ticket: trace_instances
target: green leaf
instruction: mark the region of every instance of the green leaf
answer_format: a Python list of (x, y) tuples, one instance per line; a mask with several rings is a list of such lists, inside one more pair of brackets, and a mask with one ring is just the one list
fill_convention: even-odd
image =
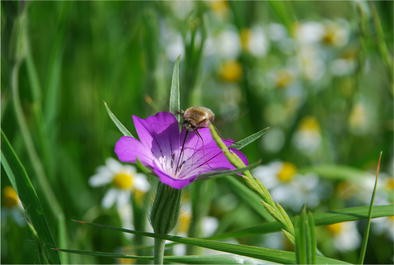
[(359, 260), (359, 264), (363, 264), (366, 252), (368, 241), (370, 230), (372, 214), (373, 207), (376, 191), (380, 169), (381, 164), (382, 152), (380, 152), (380, 154), (376, 171), (376, 175), (375, 180), (373, 191), (370, 202), (368, 210), (367, 226), (366, 226), (363, 238), (361, 247)]
[(301, 213), (296, 219), (295, 234), (296, 246), (295, 244), (297, 263), (300, 264), (316, 264), (316, 242), (314, 230), (315, 228), (313, 220), (313, 216), (307, 212), (306, 208), (304, 208)]
[[(234, 257), (229, 255), (211, 255), (207, 256), (201, 255), (190, 255), (186, 256), (168, 256), (164, 257), (164, 261), (173, 263), (196, 264), (248, 264), (243, 260), (238, 257)], [(153, 260), (153, 256), (137, 256), (120, 253), (112, 252), (90, 251), (83, 250), (61, 249), (53, 249), (59, 251), (76, 254), (103, 257), (108, 257), (116, 259), (122, 258), (127, 259), (149, 260)]]
[[(105, 225), (95, 223), (91, 223), (82, 221), (78, 221), (79, 223), (112, 230), (134, 234), (142, 235), (150, 237), (163, 239), (179, 243), (188, 244), (206, 248), (253, 258), (275, 262), (282, 263), (295, 263), (296, 259), (294, 252), (266, 248), (246, 245), (227, 243), (208, 239), (194, 238), (187, 238), (176, 236), (174, 236), (137, 231)], [(333, 264), (346, 264), (346, 262), (329, 258), (318, 256), (317, 261), (318, 263)]]
[(300, 169), (300, 173), (305, 173), (312, 172), (317, 174), (322, 177), (330, 179), (344, 180), (348, 180), (359, 181), (361, 177), (369, 176), (366, 172), (347, 166), (336, 165), (332, 165), (326, 164), (328, 165), (319, 165), (311, 167)]
[(180, 56), (178, 56), (175, 63), (173, 71), (171, 87), (170, 93), (169, 106), (169, 111), (176, 115), (178, 121), (180, 121), (180, 113), (179, 115), (180, 107), (180, 97), (179, 78), (179, 74)]
[[(368, 218), (368, 214), (369, 206), (358, 207), (346, 208), (323, 213), (314, 213), (313, 216), (316, 225), (326, 225), (343, 222), (360, 220)], [(271, 223), (266, 223), (256, 226), (239, 230), (229, 233), (214, 236), (215, 239), (222, 239), (226, 238), (239, 237), (249, 235), (254, 235), (264, 233), (268, 233), (280, 231), (282, 227), (279, 222), (269, 222)], [(375, 206), (372, 214), (372, 218), (375, 218), (389, 216), (394, 216), (394, 204), (389, 204), (391, 205)]]
[(243, 139), (236, 142), (229, 147), (234, 148), (240, 150), (251, 143), (252, 143), (260, 138), (265, 134), (267, 133), (267, 131), (271, 128), (267, 127)]
[(221, 170), (208, 173), (199, 175), (198, 179), (204, 179), (214, 177), (219, 177), (228, 176), (234, 174), (241, 173), (247, 170), (253, 169), (254, 168), (261, 164), (261, 161), (257, 161), (245, 167), (233, 170)]
[(112, 111), (111, 111), (106, 102), (104, 102), (105, 107), (108, 114), (111, 119), (121, 133), (125, 136), (129, 136), (134, 138), (134, 137), (127, 129), (119, 120)]
[(2, 143), (1, 156), (1, 164), (14, 189), (16, 190), (24, 208), (25, 212), (28, 216), (32, 226), (33, 232), (42, 246), (43, 252), (46, 256), (45, 259), (50, 263), (60, 263), (60, 259), (58, 254), (48, 249), (56, 245), (56, 244), (43, 209), (36, 192), (24, 167), (12, 147), (3, 131), (1, 131), (1, 139)]

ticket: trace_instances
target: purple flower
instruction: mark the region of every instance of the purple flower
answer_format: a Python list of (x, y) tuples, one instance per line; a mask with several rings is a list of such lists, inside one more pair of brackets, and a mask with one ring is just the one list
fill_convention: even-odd
[[(139, 139), (126, 136), (121, 137), (116, 144), (115, 151), (120, 161), (125, 162), (134, 163), (137, 159), (144, 165), (150, 168), (159, 178), (161, 182), (176, 189), (180, 189), (197, 179), (199, 175), (219, 170), (229, 170), (235, 168), (227, 159), (218, 147), (212, 137), (208, 128), (202, 128), (198, 129), (198, 134), (194, 131), (187, 131), (184, 127), (180, 132), (178, 122), (173, 114), (168, 112), (160, 112), (155, 115), (144, 119), (134, 116), (132, 117)], [(230, 149), (235, 153), (247, 164), (247, 159), (241, 152), (232, 148)], [(228, 147), (234, 142), (231, 140), (223, 140)]]

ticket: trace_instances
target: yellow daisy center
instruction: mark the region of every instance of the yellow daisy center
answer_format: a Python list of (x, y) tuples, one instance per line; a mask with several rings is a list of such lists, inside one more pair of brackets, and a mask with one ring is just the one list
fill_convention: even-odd
[(308, 131), (319, 132), (320, 130), (320, 126), (316, 118), (314, 117), (308, 116), (310, 117), (306, 117), (301, 121), (300, 128), (301, 131)]
[(394, 189), (394, 178), (391, 178), (387, 179), (387, 180), (385, 184), (385, 186), (389, 191), (393, 191)]
[(293, 76), (289, 71), (283, 70), (277, 73), (275, 80), (275, 86), (278, 88), (284, 88), (288, 86), (293, 80)]
[(344, 224), (342, 223), (334, 223), (336, 224), (327, 225), (326, 227), (329, 232), (334, 236), (336, 236), (340, 234), (342, 233), (340, 232), (342, 232), (344, 228)]
[(240, 33), (240, 43), (243, 50), (248, 51), (249, 49), (249, 45), (252, 34), (251, 36), (251, 31), (252, 30), (244, 28), (246, 29), (242, 29)]
[(216, 0), (214, 1), (210, 1), (210, 6), (213, 12), (214, 12), (219, 15), (221, 15), (227, 12), (228, 10), (228, 4), (226, 0)]
[(283, 163), (277, 175), (278, 180), (282, 182), (290, 182), (294, 177), (297, 171), (297, 170), (294, 164), (288, 162), (284, 162), (286, 163)]
[(242, 75), (242, 68), (240, 64), (236, 61), (231, 60), (222, 64), (219, 69), (219, 76), (223, 81), (230, 82), (230, 83), (233, 82), (233, 83), (237, 82), (241, 79)]
[(19, 201), (19, 199), (17, 193), (12, 187), (9, 186), (5, 186), (3, 190), (3, 203), (6, 208), (12, 208), (18, 205)]
[(187, 233), (191, 222), (191, 214), (187, 212), (182, 211), (179, 217), (178, 230), (178, 232), (183, 233)]
[(120, 172), (116, 174), (115, 174), (112, 183), (113, 181), (113, 184), (116, 188), (124, 190), (131, 190), (134, 184), (134, 177), (132, 174), (125, 172)]

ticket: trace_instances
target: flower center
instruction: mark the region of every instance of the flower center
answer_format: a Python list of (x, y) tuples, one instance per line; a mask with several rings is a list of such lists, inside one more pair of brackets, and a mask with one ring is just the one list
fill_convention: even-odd
[(394, 178), (389, 178), (386, 182), (385, 188), (386, 187), (389, 191), (393, 191), (394, 189)]
[(336, 236), (342, 233), (342, 232), (344, 228), (344, 224), (342, 223), (337, 223), (329, 225), (326, 227), (329, 232), (334, 236)]
[(183, 211), (182, 211), (179, 218), (178, 231), (180, 233), (187, 233), (191, 222), (191, 214), (187, 212)]
[(280, 71), (279, 71), (276, 76), (275, 85), (278, 88), (284, 88), (288, 86), (288, 85), (292, 83), (293, 79), (293, 75), (288, 71), (284, 70)]
[(213, 11), (219, 15), (221, 15), (228, 11), (228, 5), (227, 1), (223, 0), (218, 0), (214, 1), (210, 1), (210, 6)]
[(250, 50), (249, 49), (249, 45), (251, 38), (252, 34), (250, 29), (245, 29), (247, 28), (243, 29), (242, 29), (240, 33), (240, 39), (241, 47), (246, 51)]
[(238, 62), (231, 60), (222, 64), (220, 68), (219, 69), (219, 76), (223, 81), (230, 82), (237, 82), (241, 79), (242, 75), (242, 69), (241, 65)]
[(281, 167), (278, 173), (277, 172), (277, 177), (279, 181), (286, 183), (286, 182), (290, 182), (294, 177), (296, 173), (296, 168), (293, 164), (288, 162), (284, 162)]
[(3, 203), (6, 208), (12, 208), (18, 205), (19, 200), (18, 196), (16, 192), (12, 187), (8, 186), (6, 186), (3, 190)]
[(320, 131), (320, 127), (318, 121), (313, 117), (305, 117), (301, 122), (300, 126), (300, 130), (303, 131), (307, 131), (318, 132)]
[(115, 187), (119, 189), (126, 190), (131, 190), (134, 184), (134, 177), (132, 174), (125, 172), (120, 172), (116, 174), (115, 175), (112, 182)]

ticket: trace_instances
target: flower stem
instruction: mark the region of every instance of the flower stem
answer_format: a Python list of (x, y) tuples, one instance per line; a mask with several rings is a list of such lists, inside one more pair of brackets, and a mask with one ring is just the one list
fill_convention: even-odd
[(154, 264), (163, 264), (165, 244), (165, 240), (157, 238), (155, 238), (154, 249)]
[[(267, 188), (254, 177), (248, 169), (243, 173), (243, 177), (247, 185), (252, 189), (259, 194), (262, 199), (262, 203), (266, 210), (279, 222), (284, 226), (282, 230), (288, 239), (294, 244), (295, 241), (294, 236), (295, 235), (294, 226), (291, 220), (281, 205), (275, 202), (271, 196)], [(220, 148), (228, 160), (237, 168), (244, 168), (245, 166), (244, 162), (236, 155), (225, 145), (212, 124), (210, 124), (209, 127), (211, 134), (219, 148)]]

